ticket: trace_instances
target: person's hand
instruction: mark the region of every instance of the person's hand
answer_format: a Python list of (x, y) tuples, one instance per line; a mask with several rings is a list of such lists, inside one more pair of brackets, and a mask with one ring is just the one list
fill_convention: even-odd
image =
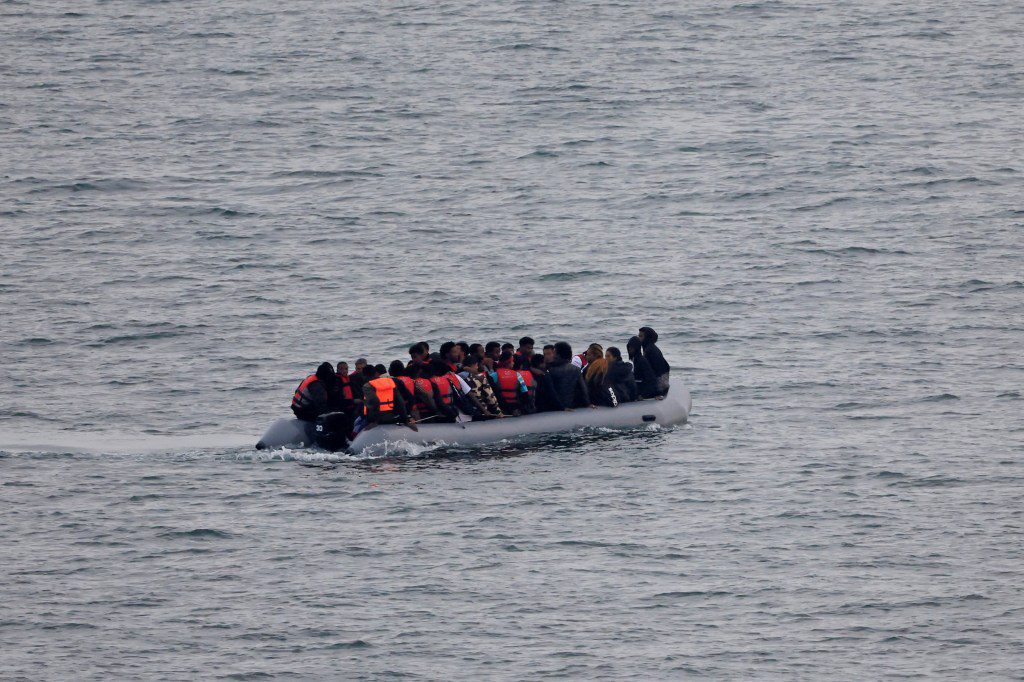
[(663, 395), (658, 395), (660, 396), (656, 396), (655, 399), (661, 401), (659, 400), (664, 400), (665, 396)]
[(415, 432), (418, 432), (418, 428), (414, 420), (410, 420), (407, 424), (408, 427)]
[(599, 406), (592, 404), (588, 406), (591, 409), (595, 409)]

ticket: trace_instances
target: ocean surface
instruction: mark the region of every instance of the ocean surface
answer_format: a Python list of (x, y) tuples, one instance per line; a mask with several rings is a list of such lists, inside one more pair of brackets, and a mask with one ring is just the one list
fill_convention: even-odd
[[(0, 679), (746, 679), (1021, 678), (1024, 653), (1024, 9), (1019, 2), (417, 2), (2, 2), (0, 12)], [(402, 359), (411, 341), (535, 339), (623, 346), (642, 324), (657, 328), (675, 381), (691, 388), (695, 407), (688, 426), (629, 434), (595, 433), (472, 450), (415, 450), (381, 461), (251, 448), (266, 426), (288, 412), (293, 387), (321, 361)]]

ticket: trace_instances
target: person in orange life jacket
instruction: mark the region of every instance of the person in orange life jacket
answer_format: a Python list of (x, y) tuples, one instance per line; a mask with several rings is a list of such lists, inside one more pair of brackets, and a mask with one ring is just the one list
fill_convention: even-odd
[(435, 405), (435, 410), (438, 422), (456, 422), (459, 414), (458, 405), (458, 393), (457, 384), (449, 378), (450, 371), (447, 364), (436, 356), (431, 363), (421, 367), (421, 375), (429, 380), (433, 387), (433, 398)]
[(407, 387), (411, 384), (413, 388), (413, 394), (412, 411), (414, 418), (418, 421), (436, 416), (437, 410), (434, 398), (435, 394), (435, 388), (433, 383), (421, 375), (427, 366), (421, 363), (415, 363), (406, 368), (403, 380)]
[(486, 374), (480, 372), (480, 361), (475, 355), (470, 355), (465, 358), (459, 375), (471, 389), (466, 396), (475, 409), (474, 420), (480, 420), (505, 416), (501, 412), (499, 403), (494, 393)]
[(512, 368), (513, 364), (513, 353), (509, 351), (503, 351), (499, 359), (498, 366), (491, 375), (492, 380), (503, 412), (515, 416), (522, 414), (526, 411), (529, 394), (529, 390), (522, 376)]
[(431, 410), (433, 405), (432, 392), (425, 394), (423, 388), (418, 388), (412, 374), (414, 370), (418, 377), (419, 365), (414, 365), (414, 368), (406, 369), (400, 360), (394, 360), (389, 367), (389, 375), (395, 380), (410, 413), (413, 418), (418, 421), (421, 417), (421, 408), (425, 411), (429, 405)]
[(548, 344), (543, 347), (543, 361), (545, 367), (549, 365), (554, 361), (556, 357), (555, 352), (555, 346), (552, 344)]
[(355, 414), (355, 395), (352, 390), (351, 381), (348, 371), (348, 367), (346, 362), (342, 361), (337, 364), (336, 378), (338, 382), (340, 394), (340, 411), (350, 414)]
[(366, 379), (364, 386), (364, 411), (362, 428), (356, 429), (371, 428), (379, 424), (392, 424), (399, 423), (404, 424), (414, 430), (418, 430), (409, 415), (405, 400), (399, 387), (393, 378), (380, 375), (375, 367), (368, 366), (364, 371)]
[(520, 370), (529, 370), (530, 366), (530, 359), (533, 355), (535, 342), (531, 337), (525, 336), (519, 339), (519, 347), (515, 352), (513, 364), (513, 369)]
[(294, 393), (291, 405), (291, 409), (297, 418), (306, 421), (313, 421), (320, 415), (333, 411), (331, 401), (331, 389), (335, 384), (335, 378), (333, 368), (328, 361), (319, 365), (315, 373), (308, 376), (300, 383)]

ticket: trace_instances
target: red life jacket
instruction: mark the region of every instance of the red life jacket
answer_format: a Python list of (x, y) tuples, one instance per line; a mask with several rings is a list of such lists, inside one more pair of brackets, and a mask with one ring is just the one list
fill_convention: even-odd
[(523, 380), (527, 387), (527, 389), (531, 391), (534, 390), (535, 384), (535, 379), (531, 371), (527, 370), (519, 370), (518, 372), (519, 376), (523, 378)]
[(589, 364), (587, 360), (586, 361), (585, 353), (581, 353), (576, 356), (580, 360), (581, 364), (581, 370), (585, 368)]
[(301, 409), (308, 407), (312, 404), (312, 398), (310, 394), (309, 387), (312, 383), (318, 380), (316, 374), (311, 374), (304, 379), (297, 388), (295, 392), (291, 403), (293, 407)]
[[(405, 386), (414, 402), (415, 402), (415, 384), (413, 379), (409, 377), (405, 376), (395, 377), (395, 380), (402, 383)], [(413, 405), (409, 407), (416, 407)]]
[[(433, 395), (433, 385), (430, 379), (418, 378), (414, 380), (414, 386), (418, 388), (428, 395)], [(418, 411), (422, 413), (426, 411), (427, 407), (424, 403), (417, 401), (414, 406)], [(415, 399), (415, 391), (413, 394)]]
[(432, 377), (430, 380), (436, 387), (440, 395), (442, 404), (449, 407), (452, 403), (452, 386), (446, 375), (443, 377)]
[(353, 395), (350, 378), (348, 375), (337, 375), (341, 383), (343, 399), (347, 402), (353, 401)]
[[(379, 404), (379, 411), (382, 416), (394, 410), (395, 403), (394, 396), (396, 389), (396, 385), (393, 379), (386, 377), (382, 377), (368, 382), (375, 390)], [(364, 414), (368, 414), (368, 406), (364, 406)]]
[(496, 372), (498, 380), (498, 386), (502, 399), (509, 405), (514, 406), (519, 404), (519, 373), (514, 370), (506, 368), (498, 368)]

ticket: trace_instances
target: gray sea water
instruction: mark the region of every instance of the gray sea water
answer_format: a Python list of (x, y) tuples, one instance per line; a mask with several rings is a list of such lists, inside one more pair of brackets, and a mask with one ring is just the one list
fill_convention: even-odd
[[(1024, 657), (1024, 400), (1024, 174), (1024, 10), (1019, 2), (464, 2), (5, 2), (0, 7), (0, 671), (4, 679), (682, 679), (1020, 678)], [(468, 451), (429, 451), (384, 461), (326, 461), (315, 453), (252, 450), (267, 423), (286, 414), (293, 386), (321, 360), (400, 359), (410, 341), (538, 339), (622, 345), (644, 323), (658, 328), (675, 380), (692, 389), (695, 410), (687, 427), (628, 435), (594, 434)]]

